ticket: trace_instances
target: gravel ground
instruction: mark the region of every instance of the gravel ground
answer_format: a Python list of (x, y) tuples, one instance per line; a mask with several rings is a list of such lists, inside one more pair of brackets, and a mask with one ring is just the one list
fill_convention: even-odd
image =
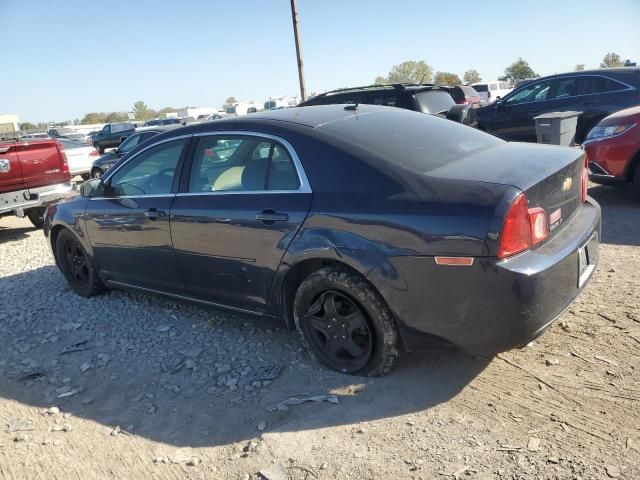
[[(24, 220), (0, 218), (0, 337), (0, 477), (10, 479), (132, 478), (239, 479), (260, 478), (259, 470), (269, 479), (338, 478), (565, 479), (640, 478), (640, 249), (640, 207), (624, 192), (597, 186), (590, 191), (603, 205), (604, 221), (600, 266), (590, 285), (566, 314), (542, 337), (527, 348), (484, 360), (450, 352), (405, 355), (392, 375), (377, 379), (350, 377), (328, 371), (309, 360), (294, 332), (286, 331), (279, 322), (238, 316), (150, 296), (115, 291), (86, 301), (73, 294), (54, 265), (44, 237)], [(316, 402), (285, 406), (281, 403), (292, 396), (320, 396)], [(252, 377), (262, 367), (282, 368), (273, 380)]]

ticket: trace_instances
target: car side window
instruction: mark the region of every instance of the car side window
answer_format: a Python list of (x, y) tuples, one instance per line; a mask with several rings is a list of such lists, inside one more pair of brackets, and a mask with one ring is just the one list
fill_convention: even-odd
[(293, 163), (286, 150), (275, 142), (255, 137), (233, 137), (212, 136), (200, 138), (194, 154), (189, 181), (189, 193), (274, 190), (298, 190), (299, 180)]
[(544, 81), (528, 84), (524, 86), (509, 97), (505, 99), (505, 104), (512, 105), (548, 100), (552, 98), (551, 89), (554, 80), (547, 80), (549, 81)]
[(575, 77), (568, 77), (564, 78), (559, 78), (555, 98), (558, 99), (568, 97), (572, 97), (578, 94), (578, 79)]
[(107, 196), (138, 196), (170, 194), (177, 166), (187, 141), (185, 138), (160, 144), (150, 148), (135, 156), (127, 162), (109, 178), (106, 187)]
[(131, 151), (140, 143), (141, 143), (141, 139), (142, 135), (135, 135), (128, 138), (120, 145), (119, 150), (119, 151), (123, 153), (127, 153)]
[(604, 93), (617, 91), (624, 90), (626, 86), (614, 80), (604, 77), (600, 77), (600, 81), (598, 85), (598, 93)]

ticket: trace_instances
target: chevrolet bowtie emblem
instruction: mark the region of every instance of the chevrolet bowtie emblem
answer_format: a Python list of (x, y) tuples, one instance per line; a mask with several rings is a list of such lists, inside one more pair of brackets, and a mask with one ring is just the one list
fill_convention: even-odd
[(565, 192), (569, 191), (571, 189), (572, 185), (572, 179), (570, 178), (566, 178), (563, 183), (562, 186), (562, 190)]

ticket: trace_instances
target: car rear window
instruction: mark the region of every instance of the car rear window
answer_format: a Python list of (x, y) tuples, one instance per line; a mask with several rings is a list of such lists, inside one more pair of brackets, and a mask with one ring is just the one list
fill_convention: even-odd
[(447, 112), (455, 103), (451, 95), (447, 91), (433, 90), (431, 91), (425, 91), (417, 93), (416, 97), (421, 108), (422, 112), (434, 115)]
[(474, 85), (472, 86), (474, 90), (475, 90), (478, 92), (486, 92), (488, 91), (488, 87), (487, 84), (477, 84), (479, 85)]
[(505, 143), (504, 141), (480, 131), (448, 120), (402, 109), (390, 109), (385, 111), (366, 113), (345, 118), (322, 125), (319, 130), (349, 143), (360, 149), (370, 152), (372, 156), (382, 158), (417, 173), (425, 173), (443, 166), (471, 153)]
[(461, 86), (458, 88), (461, 88), (465, 95), (465, 96), (469, 97), (478, 96), (478, 92), (472, 87), (468, 86)]

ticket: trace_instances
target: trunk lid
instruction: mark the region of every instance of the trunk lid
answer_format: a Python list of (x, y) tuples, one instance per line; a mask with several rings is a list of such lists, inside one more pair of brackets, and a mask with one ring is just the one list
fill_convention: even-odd
[(544, 208), (549, 221), (550, 239), (565, 220), (570, 218), (581, 204), (581, 192), (582, 170), (584, 166), (584, 153), (581, 149), (521, 143), (508, 143), (468, 155), (430, 172), (430, 175), (446, 178), (487, 182), (513, 186), (525, 192), (529, 208), (538, 207)]

